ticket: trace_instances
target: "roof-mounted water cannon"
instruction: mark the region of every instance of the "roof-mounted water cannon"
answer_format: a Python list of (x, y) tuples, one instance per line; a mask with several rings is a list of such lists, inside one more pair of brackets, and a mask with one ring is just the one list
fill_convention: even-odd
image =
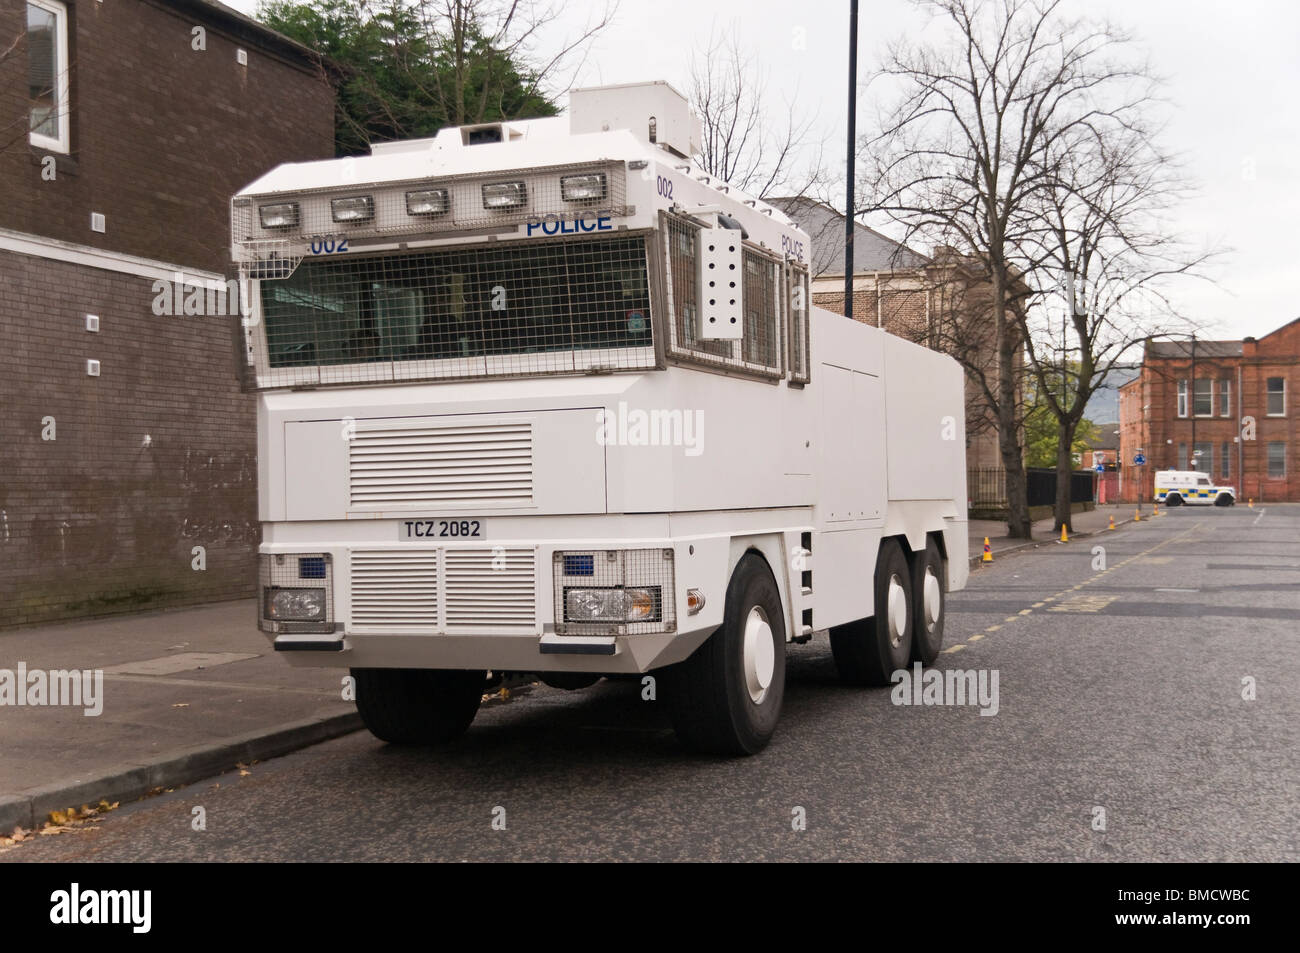
[(571, 90), (569, 106), (570, 133), (575, 135), (625, 129), (647, 142), (677, 156), (688, 159), (698, 152), (701, 139), (701, 124), (685, 97), (665, 81), (647, 83), (614, 85)]

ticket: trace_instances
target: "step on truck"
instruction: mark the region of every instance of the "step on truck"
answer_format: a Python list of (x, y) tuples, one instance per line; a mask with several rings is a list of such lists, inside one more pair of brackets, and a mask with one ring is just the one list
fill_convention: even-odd
[(788, 646), (827, 633), (840, 677), (853, 685), (888, 684), (892, 671), (934, 661), (943, 640), (946, 596), (968, 580), (963, 374), (951, 358), (811, 304), (808, 236), (782, 212), (697, 168), (698, 118), (667, 83), (574, 90), (567, 116), (443, 129), (431, 139), (375, 144), (369, 156), (279, 166), (232, 198), (232, 249), (245, 297), (239, 368), (257, 403), (260, 542), (258, 624), (290, 664), (350, 669), (360, 715), (374, 735), (394, 744), (444, 742), (467, 730), (492, 679), (528, 673), (555, 687), (582, 688), (604, 677), (651, 678), (681, 740), (699, 750), (750, 755), (767, 745), (782, 711)]

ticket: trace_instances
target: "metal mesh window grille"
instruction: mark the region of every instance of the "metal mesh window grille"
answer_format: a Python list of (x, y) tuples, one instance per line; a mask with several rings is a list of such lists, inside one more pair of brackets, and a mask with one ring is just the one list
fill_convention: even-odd
[(263, 386), (458, 378), (652, 368), (655, 363), (645, 237), (636, 235), (614, 238), (520, 243), (421, 251), (362, 258), (314, 258), (303, 262), (289, 278), (260, 284), (262, 338), (257, 370)]
[(782, 377), (785, 358), (782, 340), (782, 260), (748, 245), (743, 250), (745, 330), (741, 341), (701, 341), (698, 332), (699, 308), (697, 265), (700, 226), (685, 216), (664, 213), (661, 218), (661, 238), (667, 262), (668, 333), (668, 353), (681, 360), (729, 368), (768, 377)]
[[(674, 551), (670, 548), (627, 550), (587, 550), (556, 553), (553, 563), (555, 610), (555, 633), (561, 635), (632, 635), (675, 631)], [(627, 623), (601, 622), (571, 622), (566, 620), (566, 601), (569, 590), (588, 589), (651, 588), (657, 592), (654, 621)]]
[[(259, 602), (258, 611), (259, 627), (262, 631), (280, 633), (332, 633), (335, 629), (335, 609), (333, 595), (333, 561), (329, 554), (264, 554), (259, 556)], [(274, 621), (267, 618), (267, 601), (276, 590), (285, 589), (322, 589), (325, 595), (325, 612), (323, 621)]]
[[(626, 203), (626, 173), (621, 163), (581, 163), (543, 169), (528, 169), (379, 184), (359, 184), (354, 188), (331, 188), (292, 194), (235, 197), (231, 207), (232, 233), (237, 261), (252, 261), (261, 257), (259, 243), (270, 241), (288, 242), (302, 255), (311, 251), (311, 242), (346, 236), (350, 240), (390, 236), (445, 232), (481, 228), (496, 232), (500, 226), (552, 222), (582, 218), (591, 222), (600, 216), (621, 217), (634, 211)], [(282, 227), (263, 227), (262, 206), (293, 205)], [(592, 195), (586, 198), (566, 198), (564, 179), (568, 179), (568, 195)], [(589, 180), (577, 182), (577, 176), (596, 176), (596, 186)], [(585, 187), (582, 193), (573, 191), (580, 184)]]
[(795, 261), (787, 261), (785, 269), (787, 311), (788, 317), (787, 323), (789, 352), (787, 360), (791, 381), (798, 383), (808, 383), (810, 379), (809, 333), (811, 298), (808, 269)]

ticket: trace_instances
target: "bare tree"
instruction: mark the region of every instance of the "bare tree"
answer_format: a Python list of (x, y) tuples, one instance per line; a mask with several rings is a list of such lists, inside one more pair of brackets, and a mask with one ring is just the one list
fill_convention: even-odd
[(815, 141), (816, 113), (808, 113), (796, 90), (778, 110), (771, 109), (767, 74), (744, 48), (735, 30), (727, 34), (711, 33), (706, 45), (692, 54), (689, 70), (689, 97), (701, 120), (702, 144), (696, 160), (706, 173), (759, 198), (806, 196), (826, 185), (826, 176), (820, 145)]
[(1059, 304), (1029, 311), (1027, 352), (1039, 395), (1058, 424), (1055, 529), (1070, 525), (1069, 475), (1072, 469), (1071, 448), (1089, 400), (1137, 345), (1156, 336), (1188, 334), (1198, 328), (1178, 312), (1167, 292), (1173, 278), (1204, 277), (1203, 270), (1220, 252), (1191, 249), (1172, 235), (1164, 214), (1189, 191), (1173, 157), (1158, 149), (1159, 129), (1149, 121), (1148, 110), (1134, 110), (1122, 128), (1106, 128), (1104, 136), (1085, 123), (1055, 141), (1039, 162), (1049, 184), (1040, 193), (1042, 231), (1028, 236), (1021, 255), (1033, 265), (1043, 303)]
[(863, 212), (881, 211), (934, 244), (956, 245), (987, 284), (995, 366), (987, 395), (998, 425), (1000, 454), (1006, 474), (1010, 535), (1027, 538), (1032, 535), (1018, 414), (1021, 354), (1039, 262), (1024, 253), (1043, 232), (1044, 191), (1054, 184), (1052, 166), (1043, 164), (1083, 127), (1099, 138), (1130, 126), (1150, 98), (1148, 71), (1112, 57), (1125, 40), (1110, 27), (1059, 16), (1060, 0), (917, 0), (938, 22), (925, 34), (936, 39), (916, 44), (900, 41), (889, 47), (877, 81), (896, 86), (894, 101), (879, 117), (877, 132), (867, 141), (862, 163), (867, 178)]

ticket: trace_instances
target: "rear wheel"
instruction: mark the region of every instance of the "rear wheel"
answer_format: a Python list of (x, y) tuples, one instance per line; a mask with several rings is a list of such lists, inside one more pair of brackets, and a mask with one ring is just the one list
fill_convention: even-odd
[(460, 736), (466, 731), (476, 715), (486, 683), (486, 671), (479, 670), (375, 669), (351, 669), (355, 682), (357, 707), (363, 721), (369, 731), (380, 739), (393, 744), (422, 745), (443, 743)]
[(914, 555), (911, 562), (913, 633), (911, 659), (927, 666), (933, 664), (942, 646), (946, 606), (942, 557), (934, 540), (928, 540), (925, 550)]
[(1227, 493), (1216, 496), (1215, 505), (1221, 507), (1228, 507), (1234, 505), (1235, 501), (1232, 495)]
[(911, 656), (913, 639), (911, 573), (902, 549), (895, 540), (887, 540), (882, 543), (877, 560), (874, 580), (875, 616), (831, 628), (830, 635), (833, 656), (841, 681), (858, 685), (888, 685), (893, 672), (907, 667)]
[(716, 754), (751, 755), (765, 748), (775, 729), (783, 702), (786, 662), (784, 616), (777, 584), (763, 558), (750, 552), (739, 561), (728, 588), (722, 625), (690, 657), (664, 671), (665, 690), (678, 739), (693, 749)]

